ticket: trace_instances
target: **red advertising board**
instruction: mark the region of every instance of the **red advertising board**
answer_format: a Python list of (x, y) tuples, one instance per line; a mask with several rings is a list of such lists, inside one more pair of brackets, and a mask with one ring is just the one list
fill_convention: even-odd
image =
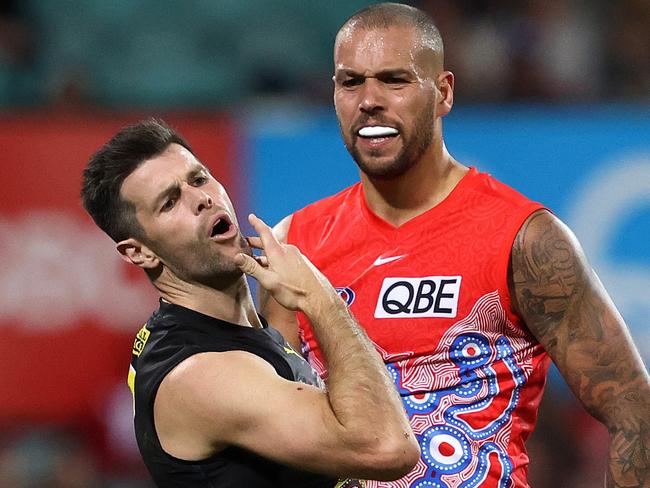
[[(76, 422), (98, 410), (116, 385), (125, 385), (133, 336), (157, 304), (156, 294), (142, 273), (120, 260), (110, 239), (97, 229), (80, 205), (79, 194), (82, 169), (89, 157), (121, 127), (143, 118), (144, 114), (58, 114), (38, 113), (0, 116), (0, 424), (23, 422)], [(236, 124), (224, 117), (212, 115), (175, 115), (162, 116), (186, 138), (198, 156), (227, 188), (234, 202), (240, 202), (237, 178)]]

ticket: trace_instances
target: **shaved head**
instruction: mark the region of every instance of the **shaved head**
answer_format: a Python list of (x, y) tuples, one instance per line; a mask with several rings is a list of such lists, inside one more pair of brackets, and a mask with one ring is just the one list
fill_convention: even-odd
[(394, 27), (407, 27), (415, 29), (419, 34), (421, 44), (419, 48), (426, 51), (434, 56), (426, 56), (435, 64), (434, 69), (437, 73), (443, 69), (443, 41), (438, 29), (432, 19), (423, 11), (407, 5), (395, 3), (381, 3), (368, 6), (352, 15), (343, 25), (337, 33), (335, 44), (335, 50), (338, 45), (358, 29), (367, 30), (379, 30)]

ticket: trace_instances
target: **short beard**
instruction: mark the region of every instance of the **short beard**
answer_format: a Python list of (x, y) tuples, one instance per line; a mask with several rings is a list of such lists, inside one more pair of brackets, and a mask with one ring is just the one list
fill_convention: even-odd
[[(232, 259), (227, 258), (220, 253), (216, 252), (206, 253), (204, 245), (198, 243), (185, 250), (185, 254), (193, 257), (193, 261), (188, 263), (172, 255), (160, 254), (164, 264), (174, 275), (185, 282), (200, 284), (211, 288), (220, 290), (228, 288), (235, 282), (242, 277), (243, 273)], [(239, 239), (240, 252), (253, 257), (253, 252), (246, 239), (240, 234)]]
[[(345, 142), (346, 147), (360, 170), (369, 177), (378, 180), (391, 180), (404, 174), (417, 164), (421, 157), (429, 148), (433, 141), (435, 113), (432, 100), (423, 110), (420, 116), (416, 119), (413, 132), (413, 137), (408, 141), (404, 140), (403, 148), (391, 162), (380, 166), (369, 164), (362, 156), (356, 146), (357, 134), (351, 134), (350, 142)], [(370, 158), (379, 156), (379, 152), (370, 151)]]

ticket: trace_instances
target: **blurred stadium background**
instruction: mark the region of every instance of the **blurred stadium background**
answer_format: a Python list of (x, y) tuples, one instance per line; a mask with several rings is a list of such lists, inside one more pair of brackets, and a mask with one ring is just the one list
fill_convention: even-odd
[[(150, 487), (131, 432), (131, 401), (126, 382), (132, 336), (156, 305), (156, 298), (141, 275), (120, 262), (109, 239), (96, 230), (78, 203), (80, 173), (88, 157), (120, 127), (149, 115), (162, 116), (188, 138), (197, 153), (229, 189), (242, 218), (251, 208), (273, 223), (300, 206), (345, 187), (357, 179), (355, 167), (341, 143), (331, 103), (331, 45), (338, 27), (348, 15), (371, 2), (362, 0), (330, 1), (278, 0), (4, 0), (0, 8), (0, 488)], [(472, 1), (426, 0), (412, 3), (430, 12), (439, 24), (446, 43), (447, 67), (456, 73), (456, 107), (445, 123), (447, 145), (455, 158), (489, 172), (550, 207), (573, 228), (628, 323), (646, 362), (650, 359), (650, 81), (650, 3), (646, 0), (478, 0)], [(529, 443), (533, 487), (599, 487), (605, 465), (607, 433), (582, 410), (555, 371), (551, 371), (537, 432)]]

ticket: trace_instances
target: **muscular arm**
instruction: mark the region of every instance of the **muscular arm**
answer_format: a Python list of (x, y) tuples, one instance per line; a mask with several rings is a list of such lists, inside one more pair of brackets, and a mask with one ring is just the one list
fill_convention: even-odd
[(625, 324), (601, 283), (589, 265), (577, 239), (567, 227), (547, 211), (538, 211), (525, 222), (518, 234), (513, 245), (510, 265), (509, 284), (514, 308), (547, 351), (572, 390), (591, 414), (606, 425), (611, 435), (607, 487), (633, 487), (650, 486), (650, 380)]
[(374, 399), (372, 395), (362, 400), (351, 394), (348, 400), (356, 402), (347, 407), (356, 411), (351, 415), (340, 415), (345, 411), (337, 411), (336, 399), (344, 394), (323, 391), (316, 387), (283, 379), (270, 364), (259, 357), (243, 351), (198, 353), (182, 362), (165, 377), (156, 396), (154, 408), (156, 430), (161, 443), (166, 452), (181, 459), (190, 460), (205, 459), (229, 446), (238, 446), (280, 463), (300, 469), (343, 478), (379, 479), (390, 480), (403, 476), (417, 460), (417, 447), (405, 446), (415, 437), (405, 438), (406, 431), (396, 433), (386, 412), (365, 414), (366, 405)]
[(263, 359), (242, 351), (197, 354), (184, 361), (163, 380), (155, 402), (156, 426), (163, 445), (169, 452), (184, 458), (201, 459), (229, 445), (240, 446), (281, 463), (307, 470), (348, 477), (393, 480), (406, 474), (419, 459), (419, 448), (391, 378), (373, 345), (327, 280), (295, 247), (279, 243), (261, 220), (251, 216), (251, 223), (261, 237), (248, 239), (254, 247), (264, 249), (267, 257), (265, 267), (249, 256), (239, 254), (235, 261), (242, 271), (254, 277), (280, 304), (291, 310), (300, 310), (308, 316), (321, 345), (330, 372), (327, 392), (309, 385), (284, 380)]

